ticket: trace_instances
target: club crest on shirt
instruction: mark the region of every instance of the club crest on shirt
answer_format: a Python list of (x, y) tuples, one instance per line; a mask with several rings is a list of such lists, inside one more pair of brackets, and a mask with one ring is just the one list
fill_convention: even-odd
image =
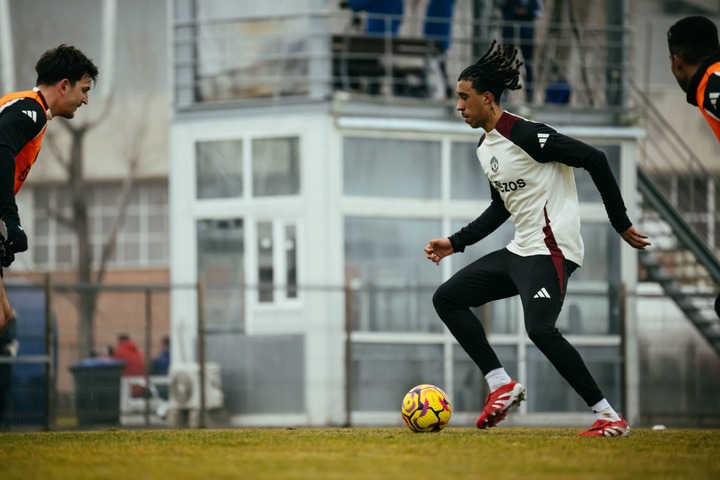
[(498, 160), (493, 156), (490, 161), (490, 166), (493, 173), (497, 173), (499, 164), (498, 165)]

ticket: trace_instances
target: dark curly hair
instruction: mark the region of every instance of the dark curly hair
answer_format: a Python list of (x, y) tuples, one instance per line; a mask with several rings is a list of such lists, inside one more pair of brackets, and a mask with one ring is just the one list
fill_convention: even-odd
[(98, 74), (98, 69), (88, 57), (79, 50), (72, 46), (61, 44), (61, 45), (44, 53), (37, 62), (35, 68), (38, 75), (36, 85), (53, 85), (64, 79), (69, 79), (71, 86), (87, 75), (95, 84)]
[(509, 53), (509, 47), (498, 44), (494, 39), (487, 52), (474, 64), (465, 68), (459, 76), (458, 81), (466, 80), (471, 82), (474, 89), (480, 93), (487, 91), (493, 94), (495, 101), (499, 103), (502, 93), (505, 89), (514, 90), (520, 89), (519, 81), (520, 73), (519, 67), (524, 64), (517, 57), (517, 49), (513, 48), (511, 56)]
[(671, 54), (677, 54), (685, 62), (692, 65), (696, 65), (715, 55), (720, 55), (720, 44), (718, 38), (718, 30), (715, 24), (708, 18), (701, 16), (690, 16), (680, 20), (670, 27), (667, 33), (668, 46)]

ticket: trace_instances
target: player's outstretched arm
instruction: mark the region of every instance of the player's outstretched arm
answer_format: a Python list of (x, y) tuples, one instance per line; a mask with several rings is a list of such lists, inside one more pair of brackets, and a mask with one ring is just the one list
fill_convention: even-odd
[(443, 258), (454, 253), (453, 247), (449, 239), (450, 238), (437, 238), (430, 241), (426, 247), (425, 245), (424, 251), (427, 259), (438, 265)]
[(634, 226), (629, 227), (626, 231), (620, 232), (620, 236), (622, 237), (624, 241), (634, 248), (641, 250), (646, 249), (644, 248), (652, 244), (647, 240), (648, 236), (636, 230)]

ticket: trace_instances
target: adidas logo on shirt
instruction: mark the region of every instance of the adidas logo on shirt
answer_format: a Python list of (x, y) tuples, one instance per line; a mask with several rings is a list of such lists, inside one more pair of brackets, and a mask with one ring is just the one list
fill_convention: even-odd
[(545, 133), (539, 133), (538, 136), (539, 143), (541, 148), (543, 148), (549, 137), (549, 134)]
[(35, 122), (37, 121), (37, 114), (35, 111), (29, 110), (23, 110), (22, 112), (28, 116)]
[(544, 287), (536, 293), (533, 298), (546, 298), (550, 299), (551, 298), (549, 294), (545, 288)]

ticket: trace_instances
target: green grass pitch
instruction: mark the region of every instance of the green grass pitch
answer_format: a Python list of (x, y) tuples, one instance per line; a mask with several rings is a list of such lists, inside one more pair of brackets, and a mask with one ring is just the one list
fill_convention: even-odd
[(105, 479), (141, 480), (182, 479), (344, 479), (539, 479), (581, 478), (586, 479), (720, 479), (720, 430), (663, 430), (635, 429), (628, 438), (577, 438), (580, 429), (499, 427), (488, 431), (450, 427), (439, 433), (415, 434), (404, 428), (334, 428), (190, 430), (116, 430), (85, 432), (0, 433), (0, 476), (3, 480), (60, 479), (66, 480)]

